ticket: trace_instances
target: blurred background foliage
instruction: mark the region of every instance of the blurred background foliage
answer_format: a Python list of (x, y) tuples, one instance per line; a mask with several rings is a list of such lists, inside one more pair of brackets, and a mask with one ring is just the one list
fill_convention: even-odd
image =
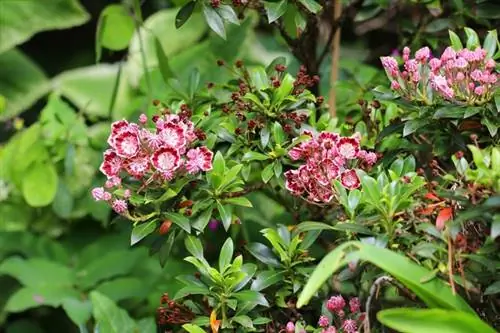
[[(226, 82), (230, 74), (216, 65), (218, 58), (230, 63), (240, 59), (247, 64), (268, 64), (278, 56), (285, 57), (292, 72), (298, 70), (299, 63), (278, 31), (270, 26), (264, 16), (253, 13), (242, 19), (240, 25), (226, 25), (226, 40), (211, 31), (200, 13), (196, 13), (179, 29), (175, 28), (176, 15), (185, 0), (142, 0), (138, 11), (136, 1), (74, 0), (0, 0), (0, 286), (0, 326), (7, 333), (36, 332), (86, 332), (89, 320), (103, 328), (120, 322), (128, 331), (155, 332), (152, 315), (163, 292), (175, 293), (179, 286), (172, 278), (191, 269), (181, 261), (167, 260), (164, 268), (141, 246), (129, 247), (130, 224), (118, 222), (106, 206), (93, 202), (88, 190), (103, 180), (97, 172), (111, 121), (155, 112), (150, 105), (152, 99), (165, 99), (175, 87), (168, 86), (163, 79), (174, 73), (182, 85), (195, 67), (200, 71), (202, 84)], [(459, 32), (466, 24), (481, 33), (498, 26), (500, 18), (500, 5), (493, 1), (407, 1), (365, 0), (344, 2), (338, 82), (334, 84), (339, 125), (346, 126), (362, 116), (359, 99), (372, 99), (371, 89), (386, 79), (377, 59), (405, 46), (428, 45), (440, 51), (446, 43), (449, 28)], [(231, 229), (235, 234), (241, 231), (245, 238), (259, 238), (250, 225), (274, 226), (278, 220), (291, 219), (282, 206), (259, 194), (251, 198), (255, 206), (266, 210), (246, 210), (242, 215), (246, 223)], [(326, 1), (319, 27), (319, 45), (328, 43), (333, 3)], [(320, 92), (326, 96), (331, 87), (329, 53), (319, 70), (321, 79)], [(212, 242), (214, 254), (224, 237), (221, 230), (216, 232), (220, 241)], [(120, 319), (111, 322), (104, 313)], [(132, 7), (141, 15), (132, 16)]]

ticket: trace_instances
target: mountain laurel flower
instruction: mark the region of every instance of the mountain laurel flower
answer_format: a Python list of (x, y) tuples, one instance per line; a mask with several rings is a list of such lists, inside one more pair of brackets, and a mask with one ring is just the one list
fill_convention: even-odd
[(99, 201), (103, 200), (105, 191), (103, 187), (97, 187), (93, 189), (92, 188), (91, 194), (95, 201)]
[[(414, 58), (410, 58), (410, 51), (407, 47), (403, 50), (404, 72), (397, 71), (398, 65), (392, 57), (381, 57), (382, 64), (391, 83), (391, 89), (395, 91), (403, 98), (410, 101), (415, 101), (430, 105), (442, 99), (461, 105), (481, 105), (493, 98), (494, 92), (497, 88), (498, 74), (495, 70), (495, 61), (487, 56), (486, 50), (480, 47), (470, 50), (465, 48), (457, 51), (448, 46), (439, 57), (431, 58), (431, 53), (429, 47), (423, 47), (416, 52)], [(433, 90), (437, 94), (429, 94), (429, 89)]]
[(326, 306), (329, 311), (333, 312), (337, 312), (341, 310), (345, 307), (346, 303), (344, 299), (341, 295), (337, 295), (335, 296), (331, 296), (328, 300)]
[[(99, 168), (107, 178), (105, 186), (92, 190), (92, 195), (95, 200), (107, 201), (117, 213), (122, 214), (128, 210), (128, 204), (126, 200), (131, 197), (132, 189), (139, 196), (141, 191), (150, 188), (161, 188), (168, 182), (174, 181), (179, 177), (188, 177), (192, 174), (212, 169), (212, 152), (205, 146), (201, 146), (195, 134), (196, 128), (189, 118), (189, 114), (173, 114), (157, 115), (151, 118), (152, 127), (148, 127), (148, 118), (145, 114), (140, 115), (137, 123), (120, 120), (111, 124), (111, 130), (107, 142), (110, 146), (103, 154), (103, 160)], [(136, 185), (130, 185), (129, 181), (142, 184), (138, 193)], [(120, 194), (113, 192), (119, 189), (125, 191)], [(104, 191), (105, 187), (110, 192)]]
[(204, 146), (189, 150), (186, 155), (188, 159), (186, 165), (187, 171), (191, 174), (195, 174), (201, 171), (208, 171), (212, 169), (212, 163), (213, 153), (207, 147)]
[(112, 206), (113, 209), (116, 213), (121, 214), (125, 213), (127, 211), (128, 207), (127, 203), (125, 200), (119, 199), (117, 199), (113, 201)]
[(321, 333), (337, 333), (337, 329), (333, 326), (329, 326), (321, 331), (323, 332)]
[(289, 170), (284, 173), (285, 181), (285, 188), (294, 196), (302, 197), (308, 202), (321, 205), (331, 203), (335, 195), (334, 181), (338, 180), (342, 185), (348, 189), (354, 189), (360, 186), (359, 180), (353, 166), (370, 165), (374, 164), (377, 158), (376, 154), (360, 149), (360, 138), (357, 134), (351, 137), (342, 137), (336, 133), (326, 132), (322, 132), (315, 136), (312, 136), (308, 141), (302, 142), (291, 149), (288, 153), (291, 160), (304, 162), (298, 168)]
[(342, 329), (347, 333), (356, 333), (357, 331), (357, 324), (355, 320), (350, 319), (346, 319), (343, 323), (342, 325)]
[(295, 333), (295, 324), (293, 322), (289, 321), (286, 325), (285, 332), (288, 333)]
[(429, 47), (424, 47), (416, 51), (415, 55), (415, 59), (420, 62), (425, 62), (429, 59), (430, 55), (430, 51)]
[(349, 306), (351, 313), (356, 313), (360, 311), (360, 303), (359, 298), (355, 297), (354, 297), (349, 300)]
[(324, 328), (329, 326), (330, 322), (328, 318), (329, 317), (327, 317), (323, 315), (322, 314), (319, 318), (318, 323), (319, 326)]

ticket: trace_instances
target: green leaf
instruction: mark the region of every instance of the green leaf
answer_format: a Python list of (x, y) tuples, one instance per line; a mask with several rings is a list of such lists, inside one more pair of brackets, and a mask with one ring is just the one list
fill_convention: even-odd
[(232, 198), (228, 198), (224, 199), (224, 203), (227, 204), (236, 205), (244, 207), (252, 208), (253, 207), (251, 202), (245, 197), (234, 197)]
[(497, 30), (489, 30), (484, 40), (483, 47), (487, 52), (487, 54), (486, 58), (492, 58), (494, 55), (496, 51), (498, 40)]
[(492, 295), (500, 293), (500, 281), (496, 281), (487, 287), (484, 292), (484, 295)]
[(158, 38), (155, 37), (155, 47), (156, 55), (158, 62), (158, 66), (164, 82), (168, 85), (169, 79), (176, 77), (175, 76), (175, 75), (170, 67), (169, 63), (168, 58)]
[(481, 119), (481, 124), (485, 125), (487, 128), (491, 136), (493, 137), (497, 134), (499, 127), (499, 126), (494, 123), (488, 118), (485, 117)]
[(190, 295), (207, 295), (211, 292), (210, 291), (206, 286), (195, 285), (191, 285), (182, 288), (178, 290), (174, 297), (174, 300), (180, 299)]
[(496, 239), (499, 235), (500, 237), (500, 214), (496, 214), (493, 219), (491, 227), (490, 236), (492, 239)]
[[(147, 18), (140, 29), (134, 33), (130, 45), (128, 52), (128, 58), (125, 70), (126, 76), (133, 87), (138, 87), (143, 77), (146, 70), (149, 71), (159, 67), (161, 68), (159, 60), (157, 56), (158, 49), (156, 46), (156, 39), (160, 42), (164, 54), (170, 61), (171, 67), (175, 69), (172, 64), (173, 60), (173, 56), (178, 54), (182, 51), (192, 48), (206, 32), (206, 24), (202, 18), (201, 13), (193, 12), (191, 16), (189, 24), (185, 24), (180, 28), (174, 29), (176, 22), (177, 8), (171, 8), (158, 11)], [(142, 47), (145, 57), (145, 65), (142, 58), (141, 51), (141, 42), (140, 37), (142, 40)]]
[(480, 42), (479, 38), (477, 34), (473, 29), (466, 27), (465, 26), (464, 30), (467, 37), (466, 47), (472, 50), (480, 46)]
[(203, 259), (203, 247), (201, 242), (198, 238), (194, 236), (188, 235), (185, 240), (185, 246), (189, 253), (191, 254), (198, 259)]
[(251, 318), (245, 315), (240, 315), (233, 317), (232, 320), (233, 321), (248, 329), (252, 329), (253, 331), (254, 327)]
[(273, 136), (275, 143), (281, 146), (286, 140), (286, 135), (280, 123), (278, 122), (274, 122), (272, 130)]
[(42, 306), (48, 306), (57, 307), (61, 305), (65, 299), (74, 299), (80, 296), (78, 292), (72, 288), (46, 285), (42, 287), (23, 287), (10, 296), (5, 305), (4, 310), (7, 312), (21, 312), (31, 308), (34, 308)]
[(160, 266), (163, 268), (170, 257), (170, 253), (176, 238), (177, 232), (174, 230), (170, 232), (166, 241), (160, 248), (159, 252), (159, 256)]
[(421, 120), (410, 120), (404, 123), (403, 134), (404, 137), (409, 135), (413, 133), (420, 128), (426, 125), (427, 123), (427, 121)]
[(200, 327), (196, 325), (192, 324), (185, 324), (181, 327), (184, 329), (189, 333), (206, 333), (206, 331)]
[(63, 182), (58, 182), (58, 186), (56, 194), (52, 203), (52, 208), (56, 215), (62, 218), (66, 219), (70, 217), (73, 210), (74, 204), (74, 200), (71, 193), (67, 187)]
[(220, 252), (219, 259), (219, 270), (221, 273), (225, 271), (226, 268), (231, 262), (234, 250), (234, 247), (233, 242), (231, 238), (228, 238), (223, 245)]
[(192, 15), (195, 8), (196, 2), (197, 1), (191, 1), (187, 3), (178, 11), (178, 12), (175, 18), (175, 27), (178, 29), (184, 25), (191, 16)]
[(249, 151), (245, 153), (242, 158), (242, 161), (246, 162), (250, 161), (254, 161), (256, 160), (261, 161), (268, 160), (270, 157), (264, 154), (257, 152), (251, 151)]
[(276, 257), (271, 250), (271, 249), (264, 245), (260, 243), (249, 243), (245, 248), (256, 258), (263, 263), (273, 267), (279, 267), (280, 263)]
[(137, 225), (133, 227), (131, 234), (131, 238), (130, 243), (131, 246), (137, 243), (150, 234), (155, 231), (156, 227), (156, 224), (157, 220), (150, 220), (152, 221), (145, 222)]
[(279, 282), (283, 281), (284, 277), (284, 273), (282, 272), (278, 272), (270, 270), (266, 271), (263, 271), (259, 273), (253, 281), (251, 285), (251, 290), (260, 291), (261, 291)]
[(191, 227), (190, 222), (188, 218), (181, 214), (177, 213), (167, 212), (169, 213), (164, 213), (165, 217), (169, 219), (174, 223), (184, 230), (188, 233), (192, 232), (191, 231)]
[(264, 90), (268, 88), (269, 88), (269, 81), (267, 75), (267, 74), (264, 68), (260, 66), (252, 68), (249, 71), (250, 78), (253, 86), (258, 90)]
[(226, 39), (226, 33), (224, 25), (222, 18), (218, 12), (212, 8), (204, 4), (203, 7), (203, 13), (207, 23), (212, 30), (223, 39)]
[(14, 256), (6, 259), (0, 264), (0, 274), (4, 275), (8, 275), (19, 281), (22, 285), (35, 288), (37, 287), (52, 286), (56, 286), (60, 288), (71, 287), (75, 282), (75, 274), (71, 269), (59, 263), (40, 258), (34, 258), (26, 260)]
[(228, 230), (231, 224), (232, 220), (232, 216), (231, 212), (228, 208), (228, 206), (226, 206), (222, 205), (218, 200), (217, 202), (217, 208), (224, 227), (226, 231)]
[(42, 2), (37, 0), (24, 0), (22, 1), (2, 1), (0, 13), (1, 38), (0, 39), (0, 54), (8, 50), (19, 44), (21, 44), (28, 40), (36, 33), (56, 29), (65, 29), (85, 23), (90, 19), (90, 16), (76, 0), (58, 0), (46, 2)]
[(276, 161), (273, 164), (273, 168), (275, 176), (279, 179), (282, 173), (282, 169), (283, 167), (281, 163), (282, 162)]
[[(29, 58), (17, 49), (13, 49), (0, 54), (0, 91), (5, 104), (4, 112), (0, 112), (0, 121), (12, 118), (31, 106), (41, 97), (47, 93), (50, 88), (49, 82), (42, 69)], [(2, 10), (0, 10), (0, 17), (2, 14)], [(3, 38), (5, 33), (1, 32)]]
[(238, 164), (234, 166), (228, 171), (228, 172), (224, 174), (224, 170), (223, 172), (224, 176), (221, 184), (219, 188), (219, 189), (223, 189), (234, 182), (237, 178), (238, 175), (243, 167), (243, 165), (242, 164)]
[[(106, 279), (116, 276), (128, 274), (134, 267), (140, 258), (141, 252), (126, 250), (116, 250), (114, 251), (106, 252), (95, 258), (77, 272), (79, 278), (78, 285), (83, 289), (87, 289)], [(127, 258), (127, 260), (123, 260), (123, 258)]]
[(86, 325), (87, 321), (91, 318), (92, 306), (89, 300), (82, 300), (75, 298), (67, 298), (62, 301), (62, 307), (70, 319), (78, 326), (82, 326)]
[(398, 331), (410, 333), (440, 333), (444, 332), (451, 333), (493, 333), (496, 331), (477, 317), (468, 313), (457, 311), (452, 311), (440, 309), (424, 309), (396, 308), (381, 311), (377, 313), (377, 318), (382, 324)]
[(100, 284), (95, 290), (103, 294), (108, 297), (112, 300), (116, 302), (131, 298), (140, 298), (143, 294), (147, 292), (148, 287), (144, 285), (144, 282), (137, 278), (131, 277), (123, 277), (121, 278), (116, 278), (112, 280), (106, 281)]
[(90, 294), (90, 298), (93, 306), (93, 316), (99, 326), (99, 332), (104, 333), (112, 333), (133, 332), (137, 329), (134, 321), (125, 310), (120, 308), (110, 299), (104, 295), (96, 291), (92, 291)]
[(239, 300), (239, 301), (246, 302), (255, 303), (269, 308), (269, 304), (264, 295), (259, 292), (251, 290), (244, 290), (233, 294), (233, 297)]
[(240, 25), (240, 23), (237, 15), (233, 8), (229, 5), (221, 4), (220, 6), (215, 9), (222, 18), (227, 21), (234, 24), (239, 25)]
[(452, 48), (456, 51), (463, 49), (463, 46), (461, 41), (459, 37), (454, 31), (450, 30), (448, 30), (449, 34), (449, 36)]
[(375, 206), (379, 206), (381, 196), (379, 188), (377, 182), (374, 178), (365, 175), (361, 177), (361, 182), (364, 196), (366, 201), (369, 202)]
[(312, 13), (316, 14), (322, 10), (322, 6), (315, 1), (313, 0), (299, 0), (299, 1), (306, 9)]
[(50, 162), (37, 162), (28, 170), (25, 177), (22, 182), (22, 190), (24, 198), (29, 205), (33, 207), (41, 207), (49, 205), (55, 198), (58, 186), (58, 179), (57, 172), (54, 165)]
[(444, 107), (440, 108), (434, 113), (433, 118), (436, 119), (449, 118), (460, 119), (464, 117), (466, 110), (466, 109), (462, 107), (458, 107), (454, 106), (456, 107)]
[(260, 139), (262, 147), (262, 148), (266, 148), (269, 142), (270, 137), (270, 133), (269, 129), (266, 124), (266, 126), (260, 130)]
[(96, 36), (96, 46), (97, 60), (100, 60), (101, 47), (116, 51), (122, 50), (127, 48), (135, 30), (135, 24), (131, 13), (127, 11), (125, 5), (117, 4), (111, 4), (102, 10), (99, 18)]
[(279, 88), (276, 89), (272, 100), (272, 104), (277, 106), (278, 107), (282, 104), (286, 97), (290, 95), (292, 92), (294, 87), (293, 84), (295, 80), (290, 74), (286, 73), (282, 80), (281, 81)]
[(268, 23), (272, 23), (280, 18), (280, 17), (284, 15), (286, 11), (288, 3), (287, 0), (280, 0), (282, 1), (274, 2), (267, 2), (269, 1), (264, 2), (264, 7), (266, 11), (268, 19)]
[(273, 164), (269, 164), (262, 170), (261, 175), (262, 179), (264, 183), (267, 183), (273, 177), (274, 173), (273, 168)]
[(351, 253), (360, 259), (372, 263), (393, 276), (418, 296), (428, 307), (463, 311), (475, 315), (474, 310), (458, 295), (454, 295), (452, 291), (446, 283), (439, 279), (434, 279), (424, 284), (420, 281), (429, 275), (429, 271), (399, 254), (383, 248), (359, 242), (348, 242), (339, 246), (322, 259), (306, 284), (297, 302), (297, 307), (299, 308), (306, 304), (329, 277), (334, 273), (347, 264), (346, 256)]

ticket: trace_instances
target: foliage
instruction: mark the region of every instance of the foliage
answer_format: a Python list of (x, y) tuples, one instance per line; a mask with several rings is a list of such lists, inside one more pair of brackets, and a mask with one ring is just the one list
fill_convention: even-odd
[[(7, 130), (0, 148), (0, 284), (0, 321), (7, 331), (181, 332), (383, 332), (387, 328), (407, 332), (492, 332), (498, 328), (500, 205), (498, 192), (500, 181), (498, 58), (498, 5), (484, 0), (476, 3), (425, 1), (389, 4), (385, 1), (349, 1), (341, 4), (341, 14), (336, 2), (320, 0), (278, 1), (122, 1), (85, 9), (75, 0), (59, 0), (43, 6), (34, 1), (0, 4), (0, 24), (9, 35), (0, 41), (0, 117)], [(68, 47), (63, 50), (77, 65), (58, 64), (52, 69), (30, 48), (51, 29), (77, 29), (92, 17), (92, 48), (77, 60)], [(343, 45), (335, 40), (342, 30)], [(333, 55), (341, 48), (341, 61)]]

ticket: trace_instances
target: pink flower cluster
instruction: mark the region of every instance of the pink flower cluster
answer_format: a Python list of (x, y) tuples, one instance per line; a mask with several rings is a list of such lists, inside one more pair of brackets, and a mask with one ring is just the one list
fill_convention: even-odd
[(288, 154), (291, 159), (295, 161), (302, 160), (306, 162), (297, 169), (285, 172), (286, 186), (287, 190), (296, 196), (301, 196), (310, 202), (326, 204), (331, 202), (334, 197), (334, 189), (332, 185), (333, 180), (339, 180), (344, 187), (350, 190), (360, 187), (360, 181), (353, 166), (362, 164), (371, 165), (376, 164), (377, 158), (376, 153), (361, 150), (358, 136), (350, 137), (342, 137), (335, 133), (327, 132), (322, 132), (315, 137), (310, 133), (305, 133), (311, 137), (308, 141), (299, 144), (290, 150)]
[(474, 50), (464, 49), (456, 51), (451, 47), (446, 48), (440, 57), (433, 58), (428, 47), (422, 48), (415, 52), (414, 58), (410, 58), (410, 48), (404, 47), (402, 56), (404, 64), (401, 72), (396, 59), (389, 56), (381, 58), (382, 64), (391, 82), (391, 88), (396, 91), (403, 97), (411, 101), (419, 101), (428, 104), (433, 104), (433, 91), (443, 98), (449, 101), (471, 105), (479, 105), (490, 100), (495, 90), (498, 86), (498, 74), (495, 70), (495, 61), (487, 56), (487, 51), (479, 47)]
[(334, 316), (333, 321), (337, 323), (339, 329), (330, 324), (329, 318), (323, 315), (319, 318), (318, 325), (323, 328), (322, 333), (335, 333), (339, 332), (352, 333), (357, 333), (358, 327), (364, 319), (364, 313), (360, 312), (360, 300), (356, 297), (349, 299), (349, 319), (345, 312), (346, 302), (340, 294), (336, 296), (332, 296), (327, 302), (326, 307)]
[(170, 181), (177, 177), (187, 174), (195, 175), (201, 171), (211, 170), (213, 154), (206, 146), (193, 147), (197, 138), (197, 133), (192, 122), (188, 118), (172, 114), (153, 117), (154, 129), (146, 128), (147, 118), (144, 114), (139, 117), (139, 124), (129, 122), (125, 120), (114, 122), (111, 126), (111, 133), (108, 139), (109, 149), (105, 151), (100, 170), (108, 179), (103, 187), (93, 188), (92, 193), (94, 200), (103, 200), (109, 202), (116, 212), (122, 214), (128, 210), (126, 200), (131, 196), (130, 190), (126, 189), (120, 197), (114, 199), (111, 193), (115, 188), (122, 188), (122, 178), (132, 178), (146, 186), (161, 186), (166, 182)]

